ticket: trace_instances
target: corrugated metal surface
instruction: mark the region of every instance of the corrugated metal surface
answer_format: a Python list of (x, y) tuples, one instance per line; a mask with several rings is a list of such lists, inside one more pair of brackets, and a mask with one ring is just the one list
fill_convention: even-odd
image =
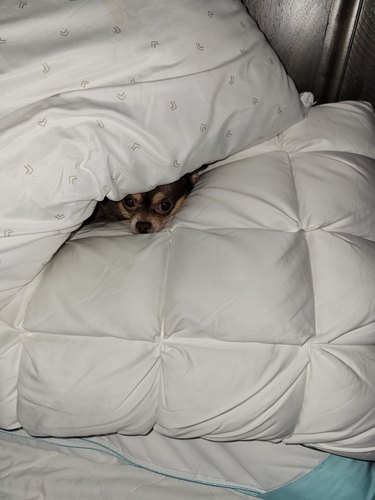
[(361, 99), (371, 101), (375, 107), (375, 0), (365, 0), (361, 7), (356, 28), (354, 31), (345, 69), (337, 98), (341, 100), (350, 99)]
[(276, 51), (300, 91), (312, 91), (318, 103), (349, 99), (370, 101), (375, 107), (375, 0), (243, 0)]
[(320, 56), (324, 45), (326, 29), (331, 9), (332, 0), (245, 0), (244, 2), (247, 6), (251, 15), (256, 19), (260, 27), (275, 50), (300, 91), (312, 91), (316, 95), (315, 80), (320, 63)]

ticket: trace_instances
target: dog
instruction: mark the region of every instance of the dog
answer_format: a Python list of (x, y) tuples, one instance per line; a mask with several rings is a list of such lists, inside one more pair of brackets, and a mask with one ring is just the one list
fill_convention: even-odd
[(169, 184), (160, 185), (147, 192), (126, 195), (122, 200), (116, 202), (106, 199), (98, 203), (94, 212), (86, 223), (101, 222), (108, 222), (128, 219), (130, 222), (130, 229), (133, 234), (145, 234), (159, 232), (183, 205), (186, 199), (198, 181), (200, 172), (208, 166), (204, 165), (198, 169), (191, 173), (186, 174), (176, 181)]

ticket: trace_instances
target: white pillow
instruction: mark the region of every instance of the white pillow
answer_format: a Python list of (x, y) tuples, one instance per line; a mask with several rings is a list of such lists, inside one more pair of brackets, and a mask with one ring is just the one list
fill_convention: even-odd
[[(302, 118), (301, 106), (294, 85), (286, 75), (277, 57), (239, 0), (222, 0), (211, 3), (189, 0), (172, 1), (132, 0), (111, 2), (111, 6), (98, 0), (93, 0), (82, 5), (71, 2), (46, 11), (45, 6), (35, 4), (31, 16), (12, 26), (12, 36), (4, 46), (11, 56), (5, 65), (2, 112), (8, 114), (7, 123), (10, 129), (18, 129), (23, 138), (24, 152), (21, 163), (35, 168), (35, 163), (77, 177), (74, 181), (76, 188), (88, 180), (82, 175), (81, 168), (109, 171), (116, 174), (115, 191), (137, 191), (158, 183), (171, 180), (203, 163), (216, 161), (250, 145), (274, 136)], [(109, 191), (102, 183), (104, 174), (96, 173), (99, 192), (86, 187), (85, 193), (101, 197)], [(20, 128), (19, 115), (27, 113), (28, 126)], [(11, 161), (16, 149), (13, 143), (8, 148)], [(35, 171), (25, 170), (30, 182)], [(22, 110), (13, 116), (9, 112)], [(109, 186), (114, 183), (106, 176)], [(34, 148), (26, 148), (32, 141)]]

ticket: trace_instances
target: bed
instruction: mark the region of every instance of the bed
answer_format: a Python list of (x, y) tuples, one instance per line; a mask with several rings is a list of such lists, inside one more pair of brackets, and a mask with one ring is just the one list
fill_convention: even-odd
[[(375, 495), (375, 303), (375, 176), (374, 59), (374, 13), (371, 2), (288, 2), (164, 0), (55, 1), (41, 3), (4, 1), (0, 7), (1, 92), (0, 333), (0, 497), (5, 500), (34, 499), (158, 499), (371, 500)], [(82, 225), (105, 196), (113, 200), (172, 181), (204, 164), (209, 164), (183, 208), (159, 234), (132, 235), (127, 221)]]

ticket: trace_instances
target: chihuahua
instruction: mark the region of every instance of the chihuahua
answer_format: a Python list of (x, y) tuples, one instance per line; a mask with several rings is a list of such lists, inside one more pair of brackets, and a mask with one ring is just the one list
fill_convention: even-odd
[(161, 230), (183, 205), (188, 195), (192, 190), (196, 184), (199, 178), (199, 172), (208, 166), (204, 165), (191, 173), (186, 174), (176, 181), (168, 184), (158, 186), (147, 192), (127, 195), (121, 200), (117, 202), (106, 199), (98, 203), (94, 213), (87, 222), (106, 222), (122, 220), (126, 219), (130, 220), (130, 230), (135, 234), (155, 233)]

